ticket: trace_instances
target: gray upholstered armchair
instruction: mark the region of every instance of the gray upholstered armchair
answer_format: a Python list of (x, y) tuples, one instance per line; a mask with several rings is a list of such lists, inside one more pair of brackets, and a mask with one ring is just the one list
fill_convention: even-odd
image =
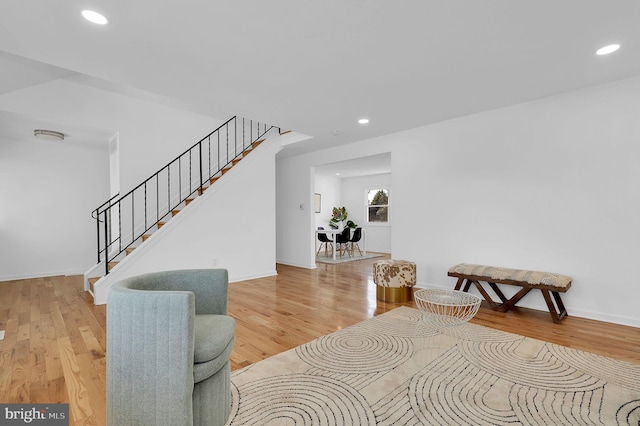
[(204, 270), (180, 270), (145, 274), (120, 281), (113, 286), (108, 297), (107, 314), (107, 426), (139, 425), (143, 426), (224, 425), (230, 411), (230, 367), (229, 358), (234, 345), (235, 321), (227, 315), (228, 285), (228, 274), (226, 269), (208, 269)]

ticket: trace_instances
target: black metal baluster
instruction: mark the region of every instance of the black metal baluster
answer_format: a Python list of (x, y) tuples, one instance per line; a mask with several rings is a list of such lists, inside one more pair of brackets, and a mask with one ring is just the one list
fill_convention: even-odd
[(191, 181), (191, 173), (192, 175), (191, 166), (191, 150), (189, 150), (189, 189), (190, 191), (192, 187), (193, 189), (193, 184)]
[(159, 174), (156, 174), (156, 225), (158, 221), (159, 222), (160, 219), (159, 214)]
[(100, 256), (101, 248), (100, 250), (101, 245), (100, 244), (100, 225), (98, 209), (95, 210), (96, 216), (95, 214), (96, 219), (97, 231), (97, 263), (101, 262), (100, 261)]
[(121, 204), (121, 200), (118, 200), (118, 220), (119, 224), (118, 235), (119, 250), (121, 253), (122, 247), (122, 219)]
[(131, 219), (132, 223), (131, 226), (132, 230), (131, 237), (131, 242), (135, 241), (135, 237), (134, 239), (135, 233), (135, 192), (132, 192), (131, 201)]
[(109, 221), (107, 215), (107, 211), (110, 211), (110, 207), (109, 205), (109, 210), (105, 210), (104, 224), (105, 236), (105, 274), (106, 276), (109, 272), (108, 263), (109, 265), (109, 245), (107, 237), (108, 233), (108, 223)]
[(199, 150), (199, 160), (200, 184), (200, 191), (202, 194), (203, 182), (203, 178), (202, 159), (202, 144), (200, 143), (198, 144)]
[(147, 230), (148, 223), (147, 210), (147, 202), (148, 204), (147, 197), (147, 181), (145, 181), (144, 186), (144, 224), (143, 228), (145, 233)]

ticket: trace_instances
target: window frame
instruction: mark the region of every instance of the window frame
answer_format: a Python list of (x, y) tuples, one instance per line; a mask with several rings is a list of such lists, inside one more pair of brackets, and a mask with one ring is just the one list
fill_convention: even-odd
[[(374, 189), (369, 189), (365, 190), (365, 221), (368, 226), (389, 226), (391, 223), (391, 198), (390, 189), (387, 187), (378, 187)], [(372, 207), (387, 207), (387, 220), (383, 222), (384, 221), (369, 221), (369, 209)], [(376, 193), (381, 190), (386, 192), (387, 198), (387, 204), (371, 205), (369, 203), (369, 195), (372, 191), (374, 198)]]

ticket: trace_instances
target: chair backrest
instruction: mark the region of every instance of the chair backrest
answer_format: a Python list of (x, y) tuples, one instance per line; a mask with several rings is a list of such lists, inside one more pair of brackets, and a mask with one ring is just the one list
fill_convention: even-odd
[(336, 237), (337, 242), (340, 243), (346, 243), (350, 241), (350, 228), (346, 227), (342, 232), (341, 234), (337, 234)]
[(113, 288), (124, 288), (132, 290), (161, 291), (191, 291), (196, 295), (195, 302), (195, 313), (199, 315), (206, 314), (226, 315), (228, 308), (228, 270), (220, 268), (210, 269), (192, 269), (152, 272), (124, 279), (114, 284)]
[(350, 241), (353, 242), (358, 242), (361, 240), (362, 234), (362, 228), (360, 227), (356, 227), (354, 231), (354, 233)]
[[(318, 233), (318, 240), (323, 243), (332, 242), (334, 242), (333, 241), (329, 239), (325, 233)], [(323, 227), (319, 227), (316, 229), (320, 230), (324, 230), (324, 228)]]

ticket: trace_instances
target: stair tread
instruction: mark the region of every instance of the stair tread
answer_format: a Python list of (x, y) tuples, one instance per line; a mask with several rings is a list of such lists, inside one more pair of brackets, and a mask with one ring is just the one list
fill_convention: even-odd
[(88, 280), (91, 292), (94, 293), (94, 285), (101, 277), (90, 277), (92, 278), (88, 278)]

